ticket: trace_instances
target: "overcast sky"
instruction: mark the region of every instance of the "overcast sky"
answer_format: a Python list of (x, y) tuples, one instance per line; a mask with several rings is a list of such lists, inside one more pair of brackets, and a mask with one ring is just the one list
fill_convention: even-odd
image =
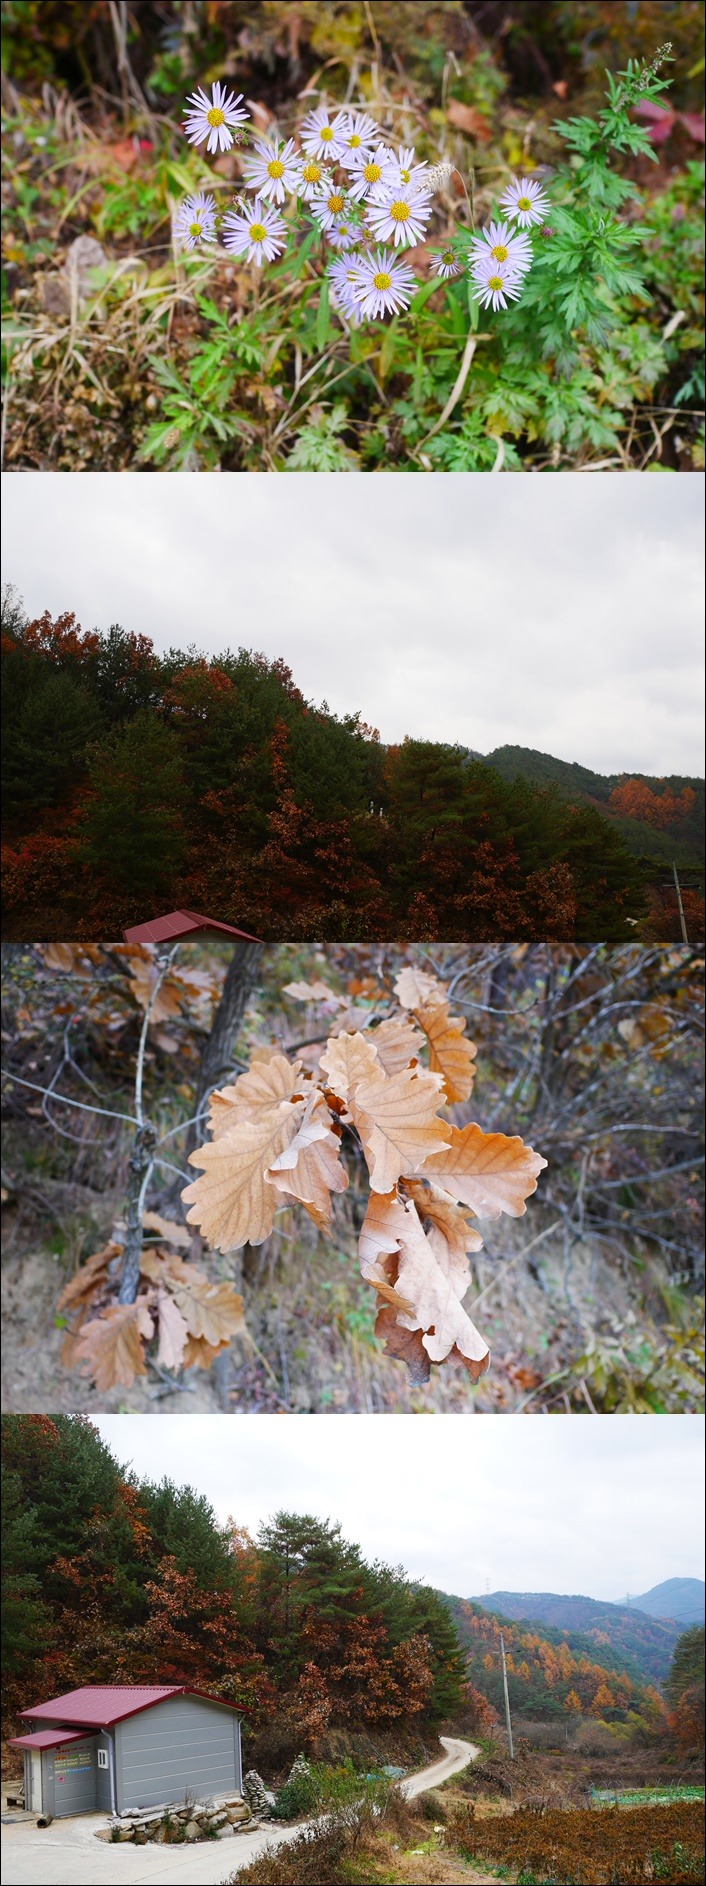
[(132, 1463), (139, 1476), (190, 1484), (208, 1497), (222, 1521), (230, 1514), (252, 1531), (281, 1508), (341, 1521), (345, 1536), (360, 1543), (367, 1556), (402, 1565), (409, 1575), (468, 1598), (488, 1588), (576, 1593), (618, 1601), (673, 1576), (702, 1576), (703, 1420), (697, 1416), (562, 1418), (487, 1416), (176, 1416), (97, 1416), (96, 1425), (122, 1464)]
[(74, 610), (84, 628), (107, 629), (112, 621), (152, 637), (158, 649), (195, 643), (207, 655), (244, 645), (287, 660), (304, 695), (343, 714), (359, 708), (388, 744), (408, 735), (464, 744), (485, 754), (502, 744), (522, 744), (605, 771), (702, 772), (701, 578), (702, 478), (697, 475), (400, 475), (5, 474), (3, 575), (20, 589), (31, 614)]

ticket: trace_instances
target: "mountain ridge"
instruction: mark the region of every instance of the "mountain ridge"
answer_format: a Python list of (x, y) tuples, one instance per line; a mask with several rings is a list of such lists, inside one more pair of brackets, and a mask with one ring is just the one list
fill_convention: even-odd
[[(629, 1596), (630, 1608), (634, 1607), (646, 1614), (661, 1619), (673, 1619), (684, 1625), (703, 1622), (705, 1611), (706, 1585), (703, 1580), (692, 1578), (675, 1578), (661, 1582), (639, 1596)], [(670, 1609), (661, 1609), (664, 1604)]]

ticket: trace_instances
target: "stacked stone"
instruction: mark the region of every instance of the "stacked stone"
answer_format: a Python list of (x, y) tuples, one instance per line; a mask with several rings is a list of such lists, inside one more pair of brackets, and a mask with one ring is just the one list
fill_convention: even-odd
[(257, 1771), (251, 1770), (244, 1776), (243, 1789), (246, 1800), (253, 1813), (258, 1816), (264, 1818), (268, 1817), (275, 1802), (275, 1795), (267, 1789)]
[(220, 1839), (232, 1836), (253, 1823), (253, 1814), (248, 1802), (238, 1795), (187, 1804), (168, 1804), (111, 1817), (106, 1828), (98, 1831), (97, 1837), (103, 1841), (131, 1842), (140, 1845), (155, 1841), (160, 1844), (183, 1841), (189, 1842), (216, 1836)]
[(293, 1763), (287, 1778), (287, 1785), (301, 1778), (308, 1780), (311, 1775), (311, 1768), (310, 1764), (302, 1753), (300, 1752)]

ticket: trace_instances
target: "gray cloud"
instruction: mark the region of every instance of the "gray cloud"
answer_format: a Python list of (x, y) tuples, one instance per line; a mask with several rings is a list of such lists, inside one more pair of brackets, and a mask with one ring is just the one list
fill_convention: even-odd
[(693, 772), (701, 770), (702, 479), (698, 477), (552, 475), (525, 478), (455, 475), (350, 477), (251, 475), (9, 474), (5, 475), (5, 577), (16, 583), (32, 613), (73, 608), (84, 626), (106, 628), (112, 620), (152, 636), (158, 649), (195, 643), (208, 655), (241, 644), (287, 660), (305, 694), (343, 714), (359, 707), (388, 742), (409, 734), (461, 743), (485, 752), (504, 743), (529, 745), (606, 771)]
[(576, 1592), (616, 1600), (673, 1576), (702, 1575), (703, 1419), (688, 1415), (638, 1419), (546, 1420), (536, 1417), (445, 1415), (437, 1419), (415, 1416), (261, 1417), (117, 1415), (97, 1417), (97, 1426), (122, 1463), (132, 1462), (139, 1475), (191, 1483), (212, 1502), (221, 1521), (231, 1514), (252, 1530), (282, 1507), (340, 1520), (345, 1535), (360, 1542), (368, 1556), (402, 1564), (410, 1575), (466, 1596), (490, 1588)]

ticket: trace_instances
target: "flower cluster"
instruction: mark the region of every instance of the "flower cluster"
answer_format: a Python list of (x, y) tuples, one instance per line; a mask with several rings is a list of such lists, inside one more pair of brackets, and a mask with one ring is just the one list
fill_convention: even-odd
[[(333, 304), (351, 325), (407, 309), (419, 284), (402, 251), (425, 241), (436, 189), (447, 179), (451, 167), (417, 160), (413, 147), (391, 148), (368, 113), (319, 107), (304, 116), (297, 139), (258, 138), (243, 160), (244, 185), (251, 196), (239, 196), (230, 210), (220, 214), (213, 196), (202, 191), (180, 204), (174, 219), (174, 239), (187, 250), (215, 242), (220, 233), (226, 252), (259, 267), (283, 254), (293, 225), (280, 212), (287, 199), (296, 199), (297, 210), (336, 253), (327, 270)], [(538, 184), (530, 178), (513, 181), (499, 201), (507, 220), (490, 223), (463, 254), (454, 239), (433, 257), (433, 272), (443, 281), (461, 273), (467, 259), (473, 298), (497, 310), (518, 299), (533, 254), (527, 228), (543, 221), (550, 204)], [(190, 143), (216, 153), (244, 141), (243, 126), (249, 121), (242, 100), (216, 81), (210, 98), (201, 87), (189, 98), (184, 130)]]

